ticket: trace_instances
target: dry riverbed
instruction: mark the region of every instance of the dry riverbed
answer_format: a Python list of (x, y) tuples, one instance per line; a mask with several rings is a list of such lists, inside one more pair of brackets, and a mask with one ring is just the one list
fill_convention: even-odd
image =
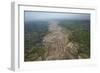
[(66, 33), (64, 30), (60, 25), (59, 27), (59, 22), (55, 21), (51, 21), (50, 23), (49, 21), (49, 33), (45, 36), (44, 36), (43, 40), (43, 44), (45, 48), (47, 51), (45, 52), (45, 56), (44, 54), (46, 60), (53, 60), (68, 59), (74, 59), (78, 58), (77, 51), (78, 53), (77, 49), (78, 45), (79, 44), (71, 42), (69, 39), (71, 32), (68, 30)]

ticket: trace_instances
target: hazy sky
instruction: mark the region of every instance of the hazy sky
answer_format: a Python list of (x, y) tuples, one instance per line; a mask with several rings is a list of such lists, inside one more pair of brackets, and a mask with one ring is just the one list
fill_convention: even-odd
[(33, 21), (42, 20), (55, 19), (60, 19), (73, 20), (90, 20), (90, 14), (86, 14), (72, 13), (61, 13), (47, 12), (39, 12), (29, 11), (25, 11), (24, 14), (25, 16), (24, 17), (25, 21)]

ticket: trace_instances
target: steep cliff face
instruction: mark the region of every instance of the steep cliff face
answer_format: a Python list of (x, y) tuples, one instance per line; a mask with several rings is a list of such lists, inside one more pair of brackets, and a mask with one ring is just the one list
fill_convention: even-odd
[(63, 28), (62, 30), (62, 27), (58, 25), (60, 23), (56, 21), (52, 21), (50, 22), (49, 23), (49, 34), (48, 34), (44, 37), (43, 42), (44, 47), (46, 50), (45, 54), (44, 55), (45, 59), (48, 60), (52, 60), (67, 59), (73, 59), (78, 58), (77, 53), (78, 53), (77, 49), (78, 45), (79, 44), (71, 42), (69, 39), (71, 32), (68, 30), (66, 33)]

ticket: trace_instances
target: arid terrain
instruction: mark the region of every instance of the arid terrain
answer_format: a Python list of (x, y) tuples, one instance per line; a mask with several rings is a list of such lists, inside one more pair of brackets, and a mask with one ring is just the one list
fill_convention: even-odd
[(45, 36), (43, 40), (43, 44), (47, 50), (46, 54), (45, 52), (46, 60), (50, 60), (63, 59), (72, 59), (77, 58), (77, 50), (78, 44), (74, 43), (73, 44), (70, 40), (69, 42), (69, 38), (71, 33), (69, 30), (66, 32), (65, 33), (64, 29), (60, 28), (62, 27), (58, 25), (59, 23), (60, 22), (53, 21), (49, 22), (49, 31), (50, 33)]

